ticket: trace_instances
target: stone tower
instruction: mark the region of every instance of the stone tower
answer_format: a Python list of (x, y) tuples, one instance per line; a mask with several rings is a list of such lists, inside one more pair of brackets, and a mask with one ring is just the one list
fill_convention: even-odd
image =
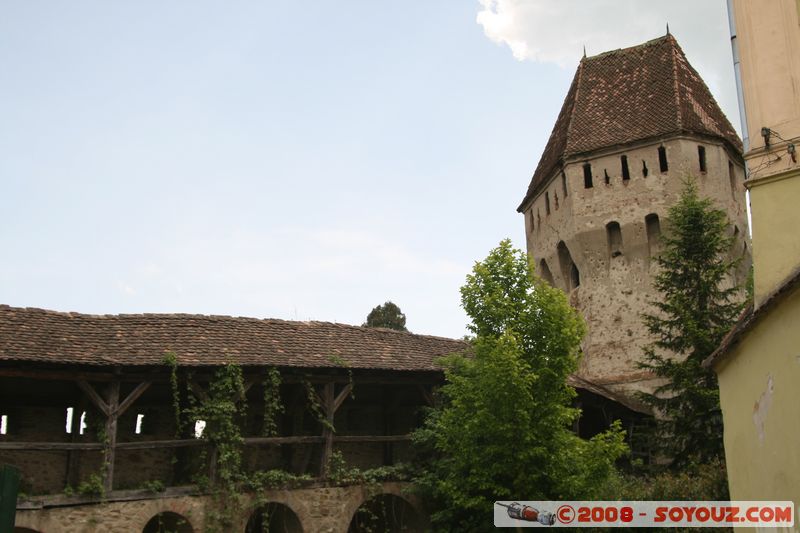
[(626, 49), (611, 51), (581, 60), (545, 149), (518, 210), (524, 214), (527, 248), (540, 276), (568, 293), (571, 302), (585, 317), (589, 329), (582, 346), (584, 355), (577, 376), (630, 398), (634, 390), (652, 390), (657, 382), (635, 366), (650, 339), (642, 323), (641, 314), (651, 309), (647, 302), (656, 298), (651, 284), (657, 266), (651, 258), (659, 251), (661, 229), (669, 208), (677, 199), (686, 176), (695, 176), (701, 195), (710, 198), (729, 215), (731, 233), (737, 237), (733, 253), (745, 257), (734, 277), (736, 283), (743, 283), (750, 265), (741, 141), (697, 72), (692, 68), (674, 37), (669, 35)]

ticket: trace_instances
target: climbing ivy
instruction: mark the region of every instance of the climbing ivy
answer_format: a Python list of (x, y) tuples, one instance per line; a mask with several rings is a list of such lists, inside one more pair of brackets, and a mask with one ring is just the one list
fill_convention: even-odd
[(311, 411), (321, 424), (332, 431), (334, 431), (334, 427), (328, 420), (320, 403), (319, 397), (314, 387), (307, 379), (303, 379), (303, 384), (305, 388), (308, 406)]
[(281, 379), (280, 374), (277, 368), (271, 367), (267, 372), (263, 382), (263, 397), (264, 405), (262, 435), (267, 437), (272, 436), (276, 436), (278, 433), (277, 416), (284, 412), (284, 407), (281, 401), (280, 392)]
[(180, 438), (182, 428), (181, 419), (181, 409), (180, 394), (178, 384), (178, 376), (177, 372), (178, 364), (177, 357), (174, 352), (166, 352), (162, 362), (170, 368), (170, 382), (172, 394), (172, 406), (175, 419), (175, 438)]
[[(201, 399), (191, 388), (192, 374), (187, 373), (182, 381), (179, 377), (177, 358), (169, 352), (163, 362), (169, 366), (173, 405), (178, 431), (187, 423), (203, 419), (206, 425), (200, 438), (210, 445), (194, 456), (194, 470), (192, 478), (200, 491), (210, 495), (211, 501), (206, 513), (206, 522), (204, 530), (212, 533), (229, 531), (234, 528), (239, 517), (252, 508), (263, 510), (262, 527), (268, 528), (269, 520), (268, 491), (280, 488), (288, 489), (302, 486), (313, 479), (308, 475), (295, 475), (282, 470), (246, 472), (243, 466), (244, 438), (243, 431), (247, 418), (247, 405), (242, 368), (232, 363), (217, 369), (208, 384), (207, 393)], [(348, 466), (340, 452), (332, 453), (329, 465), (329, 482), (334, 485), (364, 485), (370, 498), (378, 493), (381, 482), (387, 480), (406, 480), (411, 478), (407, 465), (400, 465), (363, 470)], [(269, 368), (262, 381), (264, 405), (262, 435), (273, 436), (278, 434), (278, 417), (285, 409), (280, 396), (281, 377), (277, 368)], [(301, 382), (305, 390), (309, 408), (323, 426), (334, 429), (325, 416), (316, 389), (305, 379)], [(214, 455), (209, 449), (216, 450), (216, 476), (208, 477)], [(186, 391), (186, 407), (181, 404), (181, 380)], [(244, 493), (252, 493), (253, 499), (248, 502)]]

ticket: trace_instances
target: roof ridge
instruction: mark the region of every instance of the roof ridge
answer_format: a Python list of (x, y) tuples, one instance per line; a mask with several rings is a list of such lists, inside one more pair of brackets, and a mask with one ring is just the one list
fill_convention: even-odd
[(640, 49), (658, 44), (662, 41), (667, 40), (672, 35), (668, 34), (663, 36), (657, 37), (643, 43), (626, 47), (606, 51), (596, 55), (590, 56), (584, 59), (591, 60), (596, 59), (615, 54), (628, 52), (636, 49)]
[(111, 319), (144, 318), (175, 319), (201, 319), (242, 321), (266, 323), (297, 325), (327, 325), (335, 327), (348, 328), (364, 331), (386, 332), (394, 334), (407, 335), (456, 342), (466, 343), (466, 341), (442, 336), (416, 333), (388, 328), (373, 328), (352, 324), (315, 320), (300, 321), (277, 318), (264, 318), (241, 316), (192, 313), (129, 313), (107, 314), (95, 314), (70, 311), (62, 311), (33, 307), (17, 307), (6, 304), (0, 304), (0, 310), (7, 310), (13, 312), (27, 311), (72, 318)]
[(571, 129), (575, 112), (579, 99), (582, 79), (584, 68), (584, 63), (587, 58), (585, 57), (580, 61), (575, 81), (576, 86), (575, 93), (570, 110), (566, 126), (564, 147), (562, 155), (559, 159), (562, 159), (567, 152), (570, 146)]
[[(683, 120), (680, 101), (680, 88), (678, 78), (679, 77), (676, 54), (677, 52), (676, 48), (677, 42), (674, 38), (670, 38), (666, 41), (672, 44), (670, 49), (673, 66), (673, 81), (675, 109), (678, 129), (683, 129)], [(667, 37), (672, 37), (668, 33)]]

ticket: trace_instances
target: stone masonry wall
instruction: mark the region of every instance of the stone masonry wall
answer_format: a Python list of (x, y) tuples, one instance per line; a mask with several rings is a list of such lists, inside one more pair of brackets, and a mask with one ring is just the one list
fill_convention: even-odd
[[(178, 514), (190, 524), (194, 532), (203, 531), (206, 511), (211, 503), (207, 496), (180, 496), (176, 497), (156, 497), (134, 501), (122, 501), (17, 511), (16, 526), (44, 533), (140, 533), (151, 518), (162, 512), (170, 512)], [(389, 494), (400, 498), (412, 506), (424, 524), (425, 516), (418, 498), (408, 494), (409, 484), (388, 482), (375, 487), (354, 486), (346, 487), (325, 487), (269, 491), (264, 494), (266, 500), (286, 505), (298, 518), (304, 532), (312, 533), (345, 533), (359, 506), (378, 494)], [(245, 512), (232, 532), (243, 531), (255, 506), (254, 499), (249, 497)]]
[[(636, 390), (653, 390), (657, 382), (636, 368), (643, 346), (652, 342), (642, 323), (641, 314), (652, 310), (648, 302), (656, 298), (651, 283), (657, 267), (652, 259), (660, 247), (657, 239), (648, 239), (645, 220), (648, 215), (657, 215), (663, 233), (669, 207), (676, 202), (687, 176), (695, 176), (701, 196), (712, 198), (716, 206), (725, 210), (731, 222), (731, 232), (739, 240), (732, 253), (745, 257), (733, 281), (744, 284), (750, 264), (744, 189), (744, 169), (720, 142), (681, 137), (655, 144), (597, 154), (590, 159), (567, 161), (563, 178), (560, 173), (525, 209), (527, 248), (541, 274), (542, 261), (546, 262), (554, 285), (568, 291), (571, 302), (587, 320), (588, 332), (582, 344), (583, 356), (578, 373), (581, 377), (627, 395)], [(571, 286), (569, 270), (563, 267), (563, 253), (559, 257), (558, 246), (562, 240), (579, 272), (581, 282), (577, 288)], [(619, 223), (622, 243), (618, 256), (612, 253), (606, 226), (613, 222)], [(659, 145), (666, 149), (668, 170), (660, 172), (658, 153)], [(583, 164), (591, 163), (593, 187), (585, 188)], [(706, 156), (706, 172), (700, 172), (698, 146), (704, 147)], [(621, 155), (626, 155), (630, 176), (627, 181), (622, 178)], [(551, 207), (547, 215), (547, 200)]]

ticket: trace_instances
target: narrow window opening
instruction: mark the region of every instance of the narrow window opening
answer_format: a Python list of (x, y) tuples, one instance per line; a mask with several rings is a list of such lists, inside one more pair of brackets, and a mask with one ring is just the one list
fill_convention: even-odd
[(530, 231), (533, 231), (535, 228), (535, 219), (534, 214), (532, 209), (528, 211), (529, 227)]
[(570, 276), (570, 281), (572, 289), (579, 287), (580, 283), (580, 275), (577, 266), (573, 263), (571, 267)]
[(561, 175), (562, 183), (563, 195), (565, 199), (568, 195), (568, 191), (566, 178), (565, 174), (562, 169)]
[(623, 247), (621, 229), (619, 223), (615, 222), (611, 222), (606, 225), (608, 249), (609, 256), (613, 258), (623, 255)]
[(550, 215), (551, 212), (550, 207), (549, 193), (547, 192), (545, 192), (545, 199), (546, 215)]
[(555, 209), (558, 210), (559, 208), (559, 202), (557, 193), (554, 193), (554, 201)]
[(658, 148), (658, 153), (660, 172), (665, 174), (668, 170), (668, 164), (666, 151), (665, 147), (662, 146)]
[(83, 411), (80, 418), (79, 423), (79, 435), (84, 435), (87, 428), (86, 417), (88, 412), (84, 411)]
[(0, 435), (7, 435), (8, 417), (7, 415), (1, 415), (0, 418)]
[(206, 421), (202, 420), (198, 420), (195, 422), (194, 429), (194, 434), (195, 438), (201, 438), (203, 434), (204, 430), (206, 426)]
[(66, 410), (66, 417), (65, 432), (68, 434), (72, 434), (73, 414), (74, 410), (73, 407), (68, 407)]
[(734, 200), (736, 200), (737, 187), (734, 166), (731, 160), (728, 161), (729, 178), (731, 191), (731, 195)]
[(630, 179), (630, 175), (627, 157), (627, 156), (622, 155), (624, 156), (621, 156), (621, 168), (622, 176), (623, 180), (627, 180), (626, 181)]
[(541, 219), (540, 210), (537, 209), (537, 227), (541, 228)]
[(539, 269), (540, 277), (545, 281), (552, 286), (554, 282), (552, 274), (545, 260), (541, 258), (539, 265)]
[(648, 251), (649, 255), (654, 255), (658, 249), (660, 244), (660, 236), (661, 234), (659, 218), (657, 214), (650, 214), (645, 217), (646, 233), (647, 233)]
[(604, 181), (606, 185), (609, 185), (610, 183), (610, 178), (607, 172), (607, 169), (604, 169)]
[(136, 420), (135, 429), (134, 431), (136, 435), (140, 435), (142, 432), (142, 425), (144, 418), (144, 414), (139, 413), (137, 416)]
[(698, 146), (698, 153), (699, 165), (700, 171), (704, 173), (707, 171), (706, 158), (706, 152), (704, 146)]
[(586, 163), (583, 165), (584, 179), (584, 184), (585, 188), (593, 188), (592, 177), (592, 173), (591, 164)]
[(557, 247), (557, 251), (562, 277), (566, 286), (567, 293), (580, 285), (580, 276), (577, 268), (565, 243), (562, 240)]
[(647, 177), (649, 172), (645, 160), (642, 160), (642, 171), (643, 177)]

